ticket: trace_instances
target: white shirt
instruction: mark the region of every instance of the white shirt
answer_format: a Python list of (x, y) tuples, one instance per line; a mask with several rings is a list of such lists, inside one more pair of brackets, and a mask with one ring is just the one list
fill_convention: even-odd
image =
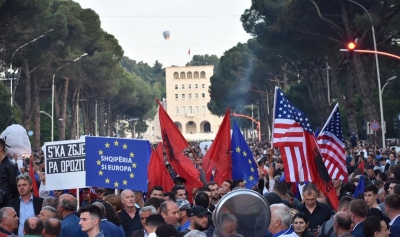
[(151, 233), (147, 236), (150, 237), (157, 237), (156, 233)]
[(392, 221), (388, 224), (391, 226), (393, 225), (395, 221), (400, 215), (400, 214), (398, 215), (394, 218), (392, 219), (394, 220), (390, 220)]

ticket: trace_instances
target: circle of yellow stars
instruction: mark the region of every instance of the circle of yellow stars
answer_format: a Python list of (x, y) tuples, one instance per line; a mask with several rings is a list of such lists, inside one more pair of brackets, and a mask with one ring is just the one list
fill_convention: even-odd
[[(235, 148), (235, 151), (238, 153), (242, 153), (243, 157), (247, 157), (248, 153), (247, 155), (246, 151), (241, 152), (243, 151), (241, 149), (239, 146)], [(253, 175), (250, 175), (249, 178), (250, 181), (253, 181), (254, 179)], [(252, 167), (250, 167), (250, 170), (253, 174), (255, 171), (256, 170)], [(252, 160), (250, 159), (248, 159), (249, 164), (252, 165)], [(248, 181), (244, 179), (243, 183), (244, 181), (245, 185), (247, 182)]]
[[(128, 148), (128, 146), (125, 142), (122, 146), (123, 150), (127, 150)], [(107, 142), (105, 144), (105, 149), (110, 148), (111, 144)], [(101, 148), (98, 152), (99, 156), (103, 155), (104, 153), (104, 152)], [(129, 154), (130, 159), (131, 158), (134, 158), (135, 154), (131, 151)], [(135, 174), (131, 172), (129, 175), (129, 178), (133, 179), (135, 176)], [(114, 146), (119, 146), (119, 142), (120, 141), (116, 140), (112, 143), (114, 143)], [(126, 185), (128, 184), (128, 180), (124, 179), (122, 183), (122, 185)], [(111, 180), (108, 178), (106, 178), (105, 181), (106, 184), (110, 184)], [(104, 174), (104, 173), (101, 169), (98, 173), (99, 176), (103, 176)], [(136, 162), (133, 162), (132, 164), (132, 168), (137, 168), (137, 166)], [(113, 183), (116, 188), (120, 185), (117, 181)], [(101, 161), (99, 158), (96, 162), (97, 165), (101, 165)]]

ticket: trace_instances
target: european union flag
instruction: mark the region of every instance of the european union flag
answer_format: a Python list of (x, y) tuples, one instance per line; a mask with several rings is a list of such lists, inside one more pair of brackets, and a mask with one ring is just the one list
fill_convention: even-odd
[(130, 189), (140, 191), (147, 191), (148, 167), (148, 161), (151, 154), (150, 142), (146, 140), (126, 139), (110, 137), (86, 137), (86, 186), (93, 186), (118, 189)]
[(245, 184), (246, 188), (251, 188), (257, 184), (259, 180), (258, 167), (255, 161), (252, 153), (239, 128), (235, 120), (233, 126), (233, 130), (231, 142), (231, 146), (233, 150), (232, 153), (232, 176), (233, 180), (243, 179)]

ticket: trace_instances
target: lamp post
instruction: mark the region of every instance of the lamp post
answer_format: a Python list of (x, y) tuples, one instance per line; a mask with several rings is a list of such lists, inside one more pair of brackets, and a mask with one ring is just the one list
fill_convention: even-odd
[[(378, 58), (378, 54), (376, 53), (375, 52), (376, 69), (377, 73), (378, 87), (379, 97), (380, 111), (381, 123), (384, 123), (383, 109), (382, 96), (382, 92), (380, 78), (379, 63)], [(367, 14), (370, 20), (374, 47), (374, 51), (377, 51), (377, 48), (375, 34), (375, 30), (374, 28), (372, 19), (370, 14), (366, 8), (360, 4), (352, 0), (346, 0), (357, 5), (361, 7)], [(383, 130), (382, 131), (382, 148), (385, 148), (385, 134)]]
[[(44, 111), (40, 111), (41, 114), (44, 114), (48, 116), (51, 120), (52, 121), (53, 121), (53, 117)], [(54, 139), (53, 127), (51, 130), (51, 141), (55, 140)]]
[[(391, 78), (387, 79), (385, 84), (384, 85), (381, 90), (380, 97), (380, 101), (382, 101), (382, 96), (384, 89), (390, 82), (391, 81), (395, 80), (396, 78), (397, 80), (397, 76), (392, 76)], [(386, 131), (386, 124), (382, 119), (382, 128), (382, 133), (385, 133)], [(384, 118), (383, 115), (383, 114), (382, 112), (382, 117), (383, 120)], [(382, 105), (382, 110), (383, 112), (383, 103)], [(385, 140), (384, 143), (385, 145)]]
[[(58, 68), (53, 75), (52, 80), (52, 103), (51, 118), (52, 116), (51, 124), (51, 128), (53, 132), (54, 124), (54, 118), (53, 120), (54, 114), (54, 101), (55, 83), (55, 76), (58, 71), (62, 68), (64, 67), (62, 66)], [(63, 66), (65, 66), (69, 65), (69, 63), (78, 61), (79, 60), (83, 57), (87, 56), (89, 54), (85, 53), (84, 53), (77, 58), (70, 62)]]
[[(54, 31), (52, 30), (54, 29), (50, 29), (50, 30), (46, 32), (38, 37), (34, 39), (29, 42), (22, 45), (16, 49), (12, 55), (10, 63), (10, 69), (12, 73), (13, 67), (12, 65), (13, 59), (15, 55), (19, 50), (32, 43), (43, 37), (50, 32)], [(13, 106), (13, 85), (14, 75), (10, 80), (10, 96), (11, 110)], [(13, 116), (13, 112), (11, 112), (11, 122), (12, 124)]]

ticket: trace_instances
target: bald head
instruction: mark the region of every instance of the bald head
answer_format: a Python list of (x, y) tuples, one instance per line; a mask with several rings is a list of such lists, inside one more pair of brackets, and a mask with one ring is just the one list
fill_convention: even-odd
[(59, 206), (63, 207), (62, 208), (72, 212), (75, 212), (77, 208), (77, 199), (73, 196), (69, 194), (64, 194), (59, 197)]
[(24, 235), (37, 235), (41, 236), (44, 228), (42, 220), (37, 217), (30, 217), (26, 219), (24, 223), (24, 231), (23, 229)]
[(333, 220), (333, 225), (338, 228), (342, 230), (349, 231), (351, 227), (352, 222), (350, 216), (347, 212), (338, 212), (334, 215)]
[(58, 219), (54, 218), (50, 218), (44, 222), (44, 234), (47, 236), (59, 236), (61, 232), (61, 221)]

